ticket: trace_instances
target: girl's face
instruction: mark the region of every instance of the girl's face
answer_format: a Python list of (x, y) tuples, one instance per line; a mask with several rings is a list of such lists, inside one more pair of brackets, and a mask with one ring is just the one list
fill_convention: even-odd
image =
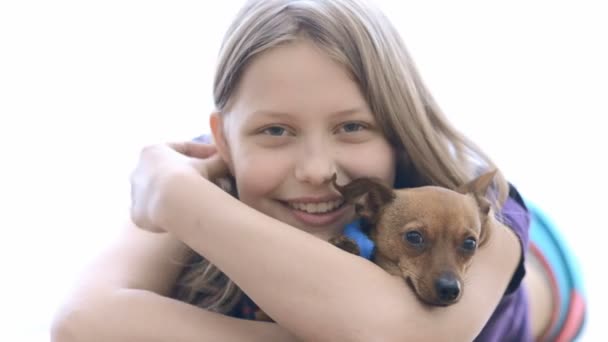
[(349, 76), (345, 69), (336, 63), (310, 42), (304, 40), (272, 49), (254, 59), (243, 74), (237, 92), (233, 97), (229, 113), (212, 115), (211, 124), (218, 148), (235, 177), (240, 200), (255, 209), (325, 240), (340, 234), (344, 226), (356, 218), (353, 206), (342, 204), (339, 194), (331, 186), (331, 177), (336, 172), (339, 185), (360, 177), (377, 177), (391, 187), (394, 182), (396, 164), (394, 152), (380, 130), (357, 84)]

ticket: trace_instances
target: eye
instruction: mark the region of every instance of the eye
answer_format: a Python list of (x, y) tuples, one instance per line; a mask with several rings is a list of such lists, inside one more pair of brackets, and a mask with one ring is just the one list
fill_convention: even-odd
[(269, 126), (260, 131), (262, 132), (261, 133), (273, 136), (282, 136), (286, 134), (288, 132), (287, 131), (284, 127), (278, 126)]
[(421, 246), (424, 242), (424, 241), (423, 237), (421, 233), (417, 231), (409, 231), (404, 235), (404, 239), (410, 244), (417, 247)]
[(351, 133), (363, 130), (367, 128), (368, 128), (368, 126), (362, 123), (356, 122), (350, 122), (343, 124), (340, 129), (344, 132), (347, 133)]
[(465, 239), (462, 245), (462, 249), (466, 250), (467, 251), (474, 251), (476, 248), (477, 247), (477, 243), (475, 239), (471, 237)]

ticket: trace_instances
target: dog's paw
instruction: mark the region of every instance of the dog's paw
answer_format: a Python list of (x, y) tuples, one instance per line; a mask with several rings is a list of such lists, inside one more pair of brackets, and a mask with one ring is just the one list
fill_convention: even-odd
[(337, 247), (348, 252), (356, 255), (360, 255), (360, 251), (359, 247), (355, 241), (343, 235), (330, 239), (329, 243), (331, 243)]

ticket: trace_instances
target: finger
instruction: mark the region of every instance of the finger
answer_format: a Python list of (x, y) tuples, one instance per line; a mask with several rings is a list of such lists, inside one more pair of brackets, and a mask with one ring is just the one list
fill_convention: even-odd
[(178, 152), (190, 157), (204, 159), (209, 157), (213, 155), (217, 152), (216, 146), (212, 144), (201, 143), (190, 141), (186, 141), (184, 142), (179, 142), (169, 143), (168, 145), (172, 148)]

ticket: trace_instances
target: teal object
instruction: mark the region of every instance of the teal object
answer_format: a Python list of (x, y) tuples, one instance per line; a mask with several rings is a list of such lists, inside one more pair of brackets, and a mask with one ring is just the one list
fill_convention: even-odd
[(529, 236), (530, 242), (536, 246), (551, 267), (551, 271), (556, 281), (559, 292), (560, 304), (558, 322), (555, 327), (561, 327), (564, 325), (571, 308), (572, 293), (580, 294), (580, 298), (586, 298), (583, 285), (583, 276), (577, 259), (554, 223), (540, 208), (526, 200), (526, 205), (530, 214), (530, 227)]

